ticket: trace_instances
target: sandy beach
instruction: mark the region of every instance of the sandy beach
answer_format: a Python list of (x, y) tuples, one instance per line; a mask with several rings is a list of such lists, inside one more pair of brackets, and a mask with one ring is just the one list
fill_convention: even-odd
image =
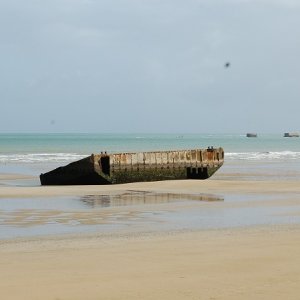
[[(168, 299), (299, 299), (300, 295), (299, 283), (300, 277), (300, 226), (296, 220), (288, 224), (271, 224), (225, 228), (185, 230), (154, 230), (150, 227), (142, 224), (140, 230), (125, 229), (119, 232), (93, 233), (6, 239), (0, 241), (0, 286), (2, 299)], [(204, 202), (203, 209), (210, 209), (210, 205), (214, 205), (216, 210), (239, 209), (246, 206), (252, 208), (263, 206), (270, 210), (274, 207), (279, 207), (283, 212), (272, 215), (274, 219), (281, 214), (288, 218), (300, 217), (300, 187), (298, 181), (245, 181), (207, 180), (205, 181), (171, 181), (147, 183), (138, 183), (110, 186), (45, 187), (22, 187), (0, 186), (0, 201), (4, 199), (46, 197), (74, 196), (100, 194), (112, 194), (130, 190), (171, 193), (185, 193), (214, 195), (225, 198), (220, 209), (215, 202)], [(133, 214), (142, 209), (135, 206), (109, 207), (106, 213), (119, 213), (129, 212)], [(249, 201), (235, 202), (226, 201), (235, 195), (250, 196)], [(155, 204), (151, 203), (146, 206), (147, 211), (157, 209)], [(3, 174), (1, 180), (6, 179)], [(189, 202), (190, 207), (195, 204)]]
[(1, 269), (0, 282), (1, 294), (4, 299), (283, 299), (299, 299), (300, 260), (299, 249), (299, 229), (256, 229), (251, 230), (215, 231), (164, 235), (109, 237), (80, 237), (68, 239), (33, 240), (4, 243), (1, 247)]

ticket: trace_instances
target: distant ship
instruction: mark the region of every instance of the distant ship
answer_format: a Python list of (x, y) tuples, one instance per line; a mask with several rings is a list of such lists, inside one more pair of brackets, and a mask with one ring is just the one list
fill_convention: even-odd
[(299, 137), (299, 133), (284, 133), (284, 137)]
[(257, 133), (247, 133), (246, 136), (249, 137), (257, 137)]
[(42, 185), (93, 185), (114, 184), (134, 182), (167, 180), (182, 179), (206, 179), (213, 175), (223, 164), (224, 160), (224, 149), (209, 147), (205, 149), (179, 150), (145, 152), (107, 154), (106, 152), (98, 154), (94, 154), (82, 159), (40, 175), (40, 181)]

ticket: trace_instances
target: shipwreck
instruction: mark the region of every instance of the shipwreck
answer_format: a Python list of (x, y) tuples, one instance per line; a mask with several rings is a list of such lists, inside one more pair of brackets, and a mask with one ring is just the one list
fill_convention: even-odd
[(40, 181), (42, 185), (95, 185), (114, 184), (145, 181), (152, 181), (182, 179), (206, 179), (213, 175), (222, 165), (224, 161), (224, 149), (209, 147), (206, 149), (195, 149), (189, 150), (167, 151), (141, 152), (127, 153), (114, 153), (110, 154), (106, 153), (94, 154), (82, 159), (40, 175)]

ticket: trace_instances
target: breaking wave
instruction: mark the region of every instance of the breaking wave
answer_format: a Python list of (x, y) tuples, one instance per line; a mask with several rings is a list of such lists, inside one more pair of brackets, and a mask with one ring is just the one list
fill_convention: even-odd
[(263, 161), (279, 161), (292, 160), (296, 160), (300, 159), (300, 152), (286, 151), (281, 151), (277, 152), (251, 152), (231, 153), (225, 153), (225, 159), (232, 160), (243, 160), (258, 161), (262, 160)]
[(87, 156), (89, 155), (84, 155), (73, 153), (30, 153), (28, 154), (0, 154), (0, 163), (30, 163), (51, 162), (69, 162), (78, 160)]
[[(81, 159), (88, 156), (90, 154), (65, 153), (29, 153), (27, 154), (0, 154), (0, 164), (7, 163), (45, 163), (50, 162), (67, 163)], [(296, 160), (300, 160), (300, 152), (286, 151), (281, 151), (279, 152), (228, 152), (230, 153), (225, 152), (225, 160), (234, 161), (277, 161)]]

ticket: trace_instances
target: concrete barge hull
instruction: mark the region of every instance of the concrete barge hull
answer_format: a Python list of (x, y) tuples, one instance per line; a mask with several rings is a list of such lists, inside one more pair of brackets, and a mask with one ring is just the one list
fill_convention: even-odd
[(206, 179), (213, 175), (222, 165), (224, 160), (224, 152), (222, 148), (213, 149), (212, 147), (207, 149), (200, 149), (173, 151), (143, 152), (110, 154), (104, 153), (92, 155), (80, 160), (40, 175), (40, 180), (42, 185), (97, 185), (114, 184), (134, 182), (167, 180), (182, 179)]

